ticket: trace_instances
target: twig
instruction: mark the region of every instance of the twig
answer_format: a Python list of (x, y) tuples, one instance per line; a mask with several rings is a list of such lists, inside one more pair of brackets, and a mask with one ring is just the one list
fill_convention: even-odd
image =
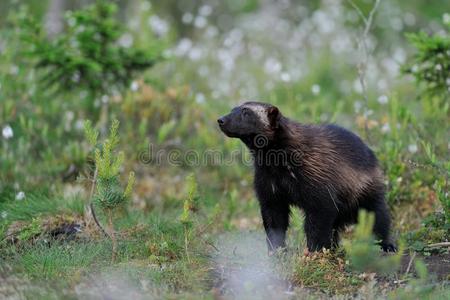
[(201, 239), (203, 240), (202, 241), (206, 244), (210, 246), (219, 253), (220, 253), (220, 250), (212, 243), (206, 240)]
[(115, 235), (113, 223), (112, 218), (112, 212), (109, 208), (108, 213), (108, 221), (109, 233), (112, 243), (112, 260), (111, 258), (112, 263), (114, 263), (116, 258), (117, 248), (117, 241)]
[(189, 234), (187, 226), (185, 224), (184, 229), (184, 236), (185, 240), (184, 238), (185, 246), (185, 251), (188, 262), (189, 263), (191, 263), (190, 257), (188, 249), (188, 234)]
[[(358, 43), (358, 48), (362, 49), (363, 57), (362, 61), (357, 65), (358, 71), (358, 76), (360, 84), (362, 89), (362, 93), (365, 105), (365, 114), (368, 110), (368, 99), (366, 83), (365, 82), (367, 65), (369, 57), (369, 53), (367, 47), (367, 42), (366, 42), (368, 34), (372, 26), (373, 18), (376, 11), (379, 5), (380, 0), (376, 0), (375, 3), (370, 12), (368, 18), (365, 17), (361, 10), (352, 0), (348, 0), (349, 4), (356, 10), (358, 14), (362, 19), (365, 25), (363, 33)], [(369, 143), (371, 143), (370, 135), (368, 125), (367, 115), (365, 115), (365, 123), (364, 126), (365, 128), (366, 138)]]
[(416, 252), (414, 252), (412, 256), (411, 256), (405, 272), (404, 275), (405, 276), (409, 273), (410, 269), (411, 269), (412, 263), (416, 256)]
[(347, 0), (347, 1), (356, 11), (364, 22), (365, 24), (366, 26), (367, 24), (367, 19), (359, 7), (351, 0)]
[(92, 200), (94, 193), (97, 179), (98, 175), (98, 168), (96, 167), (95, 169), (94, 176), (92, 180), (92, 183), (89, 198), (89, 208), (94, 221), (99, 228), (103, 233), (105, 236), (111, 238), (111, 237), (105, 230), (101, 225), (100, 222), (99, 222), (94, 209), (94, 205)]
[(92, 202), (93, 195), (95, 190), (96, 182), (98, 174), (98, 168), (96, 167), (94, 172), (94, 176), (92, 180), (92, 183), (89, 197), (89, 201)]
[(94, 209), (94, 205), (92, 201), (89, 206), (90, 208), (91, 214), (94, 220), (94, 221), (99, 228), (105, 236), (111, 238), (111, 237), (106, 231), (100, 224), (97, 217)]

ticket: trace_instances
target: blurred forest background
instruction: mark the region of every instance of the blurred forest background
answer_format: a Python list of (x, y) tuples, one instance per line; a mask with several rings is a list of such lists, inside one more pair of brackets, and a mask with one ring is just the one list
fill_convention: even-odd
[[(0, 292), (9, 297), (125, 298), (134, 295), (140, 298), (180, 297), (185, 298), (257, 298), (283, 295), (287, 298), (326, 297), (333, 295), (411, 299), (448, 296), (450, 224), (448, 181), (450, 173), (450, 6), (446, 1), (354, 0), (291, 1), (247, 0), (172, 1), (4, 0), (0, 2), (0, 277)], [(372, 248), (370, 233), (362, 230), (371, 224), (369, 216), (353, 236), (351, 229), (346, 238), (355, 240), (353, 249), (346, 243), (345, 250), (303, 257), (302, 212), (293, 211), (288, 250), (276, 263), (267, 256), (258, 206), (252, 188), (252, 173), (248, 152), (239, 141), (225, 138), (216, 125), (216, 119), (247, 98), (276, 104), (286, 116), (304, 123), (336, 123), (359, 134), (376, 153), (385, 172), (387, 198), (394, 220), (394, 233), (402, 246), (400, 254), (386, 257)], [(106, 225), (106, 238), (93, 219), (89, 204), (92, 200), (99, 222)], [(380, 265), (374, 263), (374, 256), (379, 256)]]

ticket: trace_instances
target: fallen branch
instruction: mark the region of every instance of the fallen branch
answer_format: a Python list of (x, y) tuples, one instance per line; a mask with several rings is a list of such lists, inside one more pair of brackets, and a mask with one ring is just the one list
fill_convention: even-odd
[(407, 266), (407, 268), (404, 274), (405, 277), (409, 272), (411, 268), (413, 260), (414, 260), (416, 256), (416, 252), (414, 252), (412, 256), (410, 258), (409, 262)]
[(439, 243), (435, 243), (427, 245), (428, 248), (439, 248), (450, 247), (450, 242), (441, 242)]

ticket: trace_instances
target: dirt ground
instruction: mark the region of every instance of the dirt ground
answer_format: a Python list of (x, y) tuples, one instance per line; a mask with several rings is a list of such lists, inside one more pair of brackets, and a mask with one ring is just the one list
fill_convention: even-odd
[(406, 254), (403, 256), (399, 273), (400, 274), (410, 273), (415, 274), (414, 265), (414, 261), (418, 259), (422, 260), (426, 265), (430, 276), (438, 280), (450, 280), (450, 253), (445, 253), (443, 254), (435, 254), (428, 256), (418, 254), (414, 255)]

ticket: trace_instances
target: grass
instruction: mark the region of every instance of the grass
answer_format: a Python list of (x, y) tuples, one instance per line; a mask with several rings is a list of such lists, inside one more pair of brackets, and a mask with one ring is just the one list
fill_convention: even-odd
[[(188, 245), (189, 257), (185, 254), (184, 225), (176, 218), (154, 212), (148, 213), (125, 210), (115, 223), (118, 233), (118, 251), (115, 264), (111, 262), (111, 242), (100, 235), (97, 228), (85, 227), (79, 236), (54, 238), (48, 234), (52, 224), (59, 227), (61, 220), (71, 220), (69, 211), (64, 209), (59, 222), (48, 222), (59, 214), (51, 207), (52, 215), (42, 209), (39, 216), (24, 224), (17, 236), (26, 236), (13, 243), (3, 241), (0, 245), (0, 254), (3, 266), (10, 269), (9, 273), (26, 282), (30, 292), (58, 298), (63, 295), (76, 298), (97, 291), (106, 295), (114, 295), (116, 289), (124, 289), (124, 295), (149, 293), (163, 297), (178, 297), (179, 291), (183, 291), (183, 297), (212, 297), (214, 293), (223, 293), (231, 297), (245, 297), (267, 296), (289, 283), (294, 284), (297, 294), (307, 297), (330, 295), (348, 295), (356, 292), (365, 286), (371, 286), (374, 275), (351, 271), (349, 262), (342, 251), (318, 253), (302, 256), (304, 244), (301, 230), (302, 218), (298, 212), (293, 214), (293, 227), (289, 232), (289, 252), (269, 258), (265, 251), (265, 243), (262, 231), (247, 231), (233, 227), (227, 227), (227, 234), (216, 236), (221, 225), (217, 223), (219, 219), (205, 220), (201, 211), (195, 213), (195, 219)], [(446, 291), (445, 285), (434, 287), (431, 295), (440, 295)], [(399, 290), (391, 295), (400, 299), (404, 292)], [(232, 218), (219, 221), (226, 225), (234, 222)], [(429, 282), (424, 280), (416, 286), (426, 286)], [(62, 292), (55, 294), (55, 283)], [(36, 227), (42, 231), (34, 235)], [(33, 291), (38, 285), (40, 292)], [(85, 287), (80, 294), (79, 286)], [(53, 198), (44, 198), (51, 203)], [(48, 224), (44, 231), (42, 224)], [(74, 217), (79, 213), (73, 210)], [(21, 205), (27, 205), (26, 199)], [(387, 295), (389, 289), (382, 294)]]
[[(250, 156), (240, 141), (223, 137), (215, 121), (243, 98), (256, 98), (277, 105), (284, 115), (304, 123), (333, 122), (350, 129), (360, 135), (376, 153), (385, 174), (387, 201), (393, 215), (394, 235), (404, 244), (405, 252), (441, 258), (442, 265), (448, 261), (448, 249), (429, 250), (428, 244), (449, 241), (447, 220), (445, 214), (450, 166), (448, 155), (449, 113), (448, 96), (429, 95), (407, 77), (392, 71), (391, 57), (400, 61), (413, 54), (403, 38), (405, 31), (437, 31), (442, 18), (441, 5), (428, 3), (425, 10), (421, 1), (381, 3), (370, 39), (376, 44), (367, 73), (368, 103), (364, 103), (357, 86), (358, 76), (354, 59), (358, 54), (351, 43), (359, 34), (360, 22), (351, 20), (352, 8), (346, 5), (326, 3), (303, 7), (308, 12), (299, 17), (295, 6), (284, 10), (275, 5), (268, 10), (263, 2), (251, 1), (252, 9), (241, 11), (229, 2), (213, 8), (205, 29), (182, 23), (176, 25), (193, 43), (185, 54), (172, 56), (135, 80), (132, 89), (109, 98), (108, 120), (120, 119), (120, 150), (124, 151), (124, 164), (120, 174), (136, 173), (136, 185), (127, 205), (115, 214), (114, 226), (118, 240), (117, 259), (111, 263), (111, 242), (102, 235), (85, 209), (89, 193), (88, 178), (92, 168), (92, 154), (80, 125), (96, 115), (86, 107), (96, 106), (99, 99), (91, 99), (82, 93), (63, 90), (57, 97), (41, 86), (39, 70), (32, 67), (33, 60), (17, 50), (27, 48), (18, 37), (23, 29), (17, 22), (19, 11), (9, 11), (9, 20), (0, 29), (0, 83), (0, 278), (0, 288), (5, 288), (12, 297), (51, 299), (68, 298), (177, 298), (194, 299), (241, 298), (339, 298), (446, 299), (449, 292), (448, 275), (433, 279), (432, 269), (426, 274), (412, 261), (408, 274), (402, 269), (383, 277), (374, 266), (380, 261), (388, 262), (370, 240), (349, 232), (345, 234), (348, 250), (304, 255), (303, 215), (296, 208), (292, 212), (287, 251), (268, 258), (257, 202), (252, 187), (252, 169), (244, 160)], [(153, 46), (147, 37), (153, 34), (146, 21), (157, 13), (176, 23), (175, 15), (185, 15), (169, 2), (152, 4), (153, 9), (130, 9), (134, 15), (130, 19), (143, 21), (139, 29), (128, 29), (140, 47)], [(205, 161), (188, 161), (184, 155), (193, 151), (201, 154), (209, 150), (219, 151), (225, 160), (236, 154), (232, 163)], [(416, 25), (408, 25), (404, 31), (393, 30), (388, 24), (407, 18), (407, 14), (396, 15), (396, 6), (416, 12)], [(219, 28), (219, 14), (230, 15), (234, 31), (222, 29), (212, 37), (210, 28)], [(171, 31), (163, 40), (173, 39), (173, 53), (179, 50), (181, 33)], [(69, 224), (78, 224), (82, 232), (54, 234)], [(165, 155), (161, 163), (143, 161), (143, 153), (154, 159), (158, 150)], [(350, 41), (344, 50), (334, 52), (335, 38)], [(273, 9), (273, 27), (261, 23)], [(101, 224), (107, 224), (107, 218), (100, 209), (96, 209)], [(181, 158), (170, 163), (167, 158), (169, 153), (181, 154)], [(281, 70), (266, 71), (275, 61), (280, 64)], [(13, 134), (6, 138), (2, 131), (9, 126)], [(354, 1), (366, 12), (371, 6)], [(282, 73), (290, 74), (291, 80), (280, 80)], [(322, 27), (328, 19), (334, 26)], [(224, 64), (233, 56), (233, 66)], [(193, 60), (197, 49), (203, 54)], [(294, 77), (299, 69), (302, 76)], [(367, 262), (374, 263), (369, 270)]]
[(301, 257), (296, 261), (293, 279), (296, 284), (305, 287), (317, 289), (328, 294), (333, 295), (351, 294), (357, 291), (363, 283), (363, 280), (358, 275), (350, 272), (347, 269), (345, 258), (342, 254), (333, 254), (329, 252), (311, 254), (311, 256)]

